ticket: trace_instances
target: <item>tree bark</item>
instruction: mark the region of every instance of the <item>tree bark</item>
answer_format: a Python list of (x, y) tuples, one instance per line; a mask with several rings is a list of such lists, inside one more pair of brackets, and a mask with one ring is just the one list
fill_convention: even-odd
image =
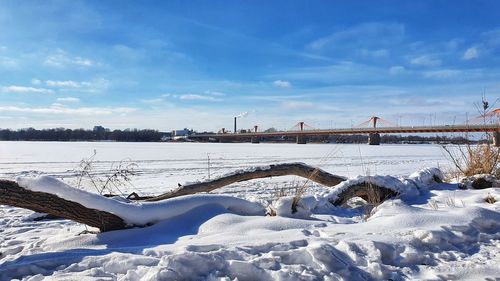
[(258, 167), (253, 170), (245, 170), (238, 172), (209, 181), (185, 185), (173, 191), (165, 193), (161, 195), (145, 199), (145, 201), (157, 201), (175, 197), (203, 192), (209, 192), (222, 187), (238, 182), (261, 178), (265, 178), (278, 176), (293, 175), (299, 176), (315, 182), (329, 187), (334, 186), (345, 180), (346, 178), (331, 174), (321, 169), (317, 168), (301, 163), (286, 163), (284, 164), (279, 164), (271, 165), (268, 167)]
[(78, 203), (63, 199), (53, 194), (41, 192), (37, 192), (22, 188), (16, 182), (5, 180), (0, 180), (0, 204), (23, 208), (75, 221), (94, 227), (99, 228), (101, 232), (129, 228), (123, 219), (113, 214), (98, 210), (88, 208)]

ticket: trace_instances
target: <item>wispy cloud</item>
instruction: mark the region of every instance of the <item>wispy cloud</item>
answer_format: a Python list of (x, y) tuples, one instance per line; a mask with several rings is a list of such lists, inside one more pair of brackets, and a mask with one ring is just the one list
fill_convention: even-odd
[(446, 79), (450, 78), (455, 77), (463, 73), (462, 71), (453, 69), (442, 69), (444, 70), (427, 71), (423, 72), (423, 76), (426, 78), (441, 79)]
[(212, 96), (208, 96), (195, 94), (182, 94), (184, 95), (180, 95), (179, 98), (181, 100), (196, 100), (213, 101), (218, 101), (220, 100)]
[(59, 102), (68, 103), (76, 103), (80, 102), (80, 99), (75, 97), (63, 97), (55, 99)]
[(314, 103), (305, 101), (286, 101), (288, 102), (283, 102), (282, 105), (284, 108), (294, 110), (298, 110), (313, 109), (317, 107)]
[(389, 73), (392, 75), (397, 75), (406, 73), (406, 68), (403, 66), (393, 66), (389, 68)]
[(7, 106), (0, 106), (0, 112), (10, 112), (42, 114), (77, 115), (87, 116), (100, 115), (104, 115), (123, 114), (130, 113), (136, 111), (136, 108), (124, 107), (91, 107), (69, 108), (64, 107), (59, 104), (54, 104), (50, 107), (29, 107)]
[(462, 58), (465, 60), (469, 60), (474, 59), (479, 57), (479, 55), (478, 51), (476, 47), (470, 47), (472, 48), (468, 48), (464, 53)]
[(356, 45), (356, 46), (364, 44), (368, 42), (372, 45), (389, 45), (402, 39), (405, 33), (405, 25), (398, 23), (393, 23), (374, 22), (370, 23), (365, 23), (343, 29), (328, 36), (316, 40), (309, 44), (308, 48), (315, 50), (322, 50), (330, 48), (337, 48), (340, 46), (351, 46)]
[(45, 81), (46, 85), (53, 88), (61, 88), (67, 90), (74, 90), (86, 92), (99, 92), (107, 89), (109, 85), (110, 81), (106, 79), (102, 78), (98, 78), (90, 81), (84, 81), (80, 82), (69, 80), (63, 80), (59, 81), (55, 80), (49, 80)]
[(40, 85), (41, 84), (41, 80), (34, 78), (32, 79), (31, 80), (31, 84), (36, 85)]
[(59, 81), (47, 80), (46, 83), (47, 86), (52, 87), (71, 88), (79, 88), (81, 85), (78, 83), (74, 81), (69, 80), (65, 81)]
[(292, 85), (291, 84), (289, 81), (280, 80), (276, 80), (272, 82), (275, 87), (282, 88), (291, 88)]
[(16, 59), (5, 56), (0, 56), (0, 67), (6, 68), (8, 69), (17, 68), (18, 66), (18, 62)]
[(53, 54), (49, 55), (45, 58), (45, 59), (44, 63), (49, 66), (60, 67), (64, 67), (70, 65), (74, 65), (84, 67), (89, 67), (94, 66), (97, 64), (95, 62), (87, 58), (85, 58), (78, 56), (72, 56), (68, 54), (64, 51), (60, 49)]
[(383, 58), (388, 57), (390, 53), (389, 50), (385, 49), (367, 50), (369, 49), (361, 49), (359, 52), (361, 56), (369, 58), (377, 59), (378, 58)]
[(154, 98), (152, 99), (143, 99), (139, 100), (143, 103), (148, 104), (155, 104), (162, 103), (164, 100), (161, 98)]
[(430, 55), (423, 55), (411, 59), (410, 62), (411, 64), (421, 66), (431, 67), (440, 66), (442, 61)]
[(216, 91), (205, 91), (205, 95), (206, 94), (214, 96), (226, 96), (227, 94), (222, 92)]
[(49, 94), (53, 93), (53, 91), (49, 89), (41, 88), (29, 87), (25, 86), (21, 86), (11, 85), (13, 86), (3, 87), (2, 90), (3, 92), (8, 93), (23, 93), (30, 94), (28, 93), (43, 94)]

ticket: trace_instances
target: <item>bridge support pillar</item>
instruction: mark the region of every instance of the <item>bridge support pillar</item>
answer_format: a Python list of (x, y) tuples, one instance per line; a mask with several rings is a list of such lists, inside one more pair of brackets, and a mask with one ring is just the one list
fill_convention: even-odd
[(497, 147), (500, 147), (500, 131), (495, 131), (497, 132), (493, 132), (493, 145)]
[(306, 144), (307, 142), (307, 137), (305, 136), (298, 135), (296, 141), (297, 144)]
[(379, 133), (371, 133), (370, 135), (369, 133), (368, 144), (371, 145), (380, 145), (381, 139), (381, 138)]
[(260, 137), (251, 137), (251, 143), (254, 144), (259, 144), (260, 142)]

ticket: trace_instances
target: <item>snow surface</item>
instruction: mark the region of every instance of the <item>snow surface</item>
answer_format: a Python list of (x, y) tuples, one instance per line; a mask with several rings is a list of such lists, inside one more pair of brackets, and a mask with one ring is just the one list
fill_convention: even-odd
[[(140, 195), (151, 195), (163, 193), (187, 182), (196, 182), (208, 179), (209, 171), (212, 178), (241, 169), (278, 163), (303, 162), (313, 166), (318, 166), (330, 173), (348, 177), (354, 177), (360, 175), (381, 175), (404, 176), (426, 167), (445, 167), (448, 162), (439, 145), (392, 145), (370, 146), (363, 144), (311, 144), (303, 145), (292, 144), (208, 143), (134, 143), (92, 142), (0, 142), (0, 178), (12, 179), (21, 174), (42, 174), (61, 178), (72, 186), (76, 186), (80, 161), (90, 157), (96, 152), (93, 164), (93, 173), (98, 176), (109, 172), (111, 166), (122, 160), (130, 160), (138, 165), (135, 175), (127, 186), (120, 187), (121, 191), (127, 195), (140, 190)], [(275, 178), (241, 183), (221, 190), (222, 193), (238, 196), (256, 194), (260, 196), (273, 196), (273, 187), (280, 188), (287, 186), (296, 181), (295, 177)], [(84, 183), (89, 186), (89, 190), (93, 189), (88, 181)]]
[[(479, 190), (460, 190), (457, 184), (436, 183), (435, 176), (441, 177), (438, 169), (422, 169), (436, 158), (422, 156), (417, 164), (398, 160), (399, 154), (390, 154), (396, 150), (413, 154), (411, 146), (382, 146), (374, 148), (367, 146), (362, 148), (371, 162), (389, 166), (386, 161), (393, 162), (390, 171), (379, 176), (373, 171), (356, 174), (339, 173), (328, 164), (321, 165), (319, 150), (311, 145), (311, 155), (318, 155), (314, 160), (293, 159), (302, 152), (294, 152), (291, 146), (286, 148), (288, 155), (273, 158), (273, 153), (268, 151), (272, 160), (267, 161), (264, 152), (247, 151), (248, 164), (243, 156), (238, 160), (228, 160), (235, 170), (255, 165), (266, 165), (278, 161), (285, 162), (302, 161), (340, 175), (351, 177), (351, 182), (367, 178), (367, 173), (376, 181), (382, 180), (412, 194), (384, 202), (367, 213), (364, 207), (345, 208), (318, 204), (342, 186), (329, 190), (311, 183), (299, 205), (300, 216), (294, 216), (288, 211), (292, 196), (285, 196), (279, 199), (270, 191), (276, 186), (296, 187), (299, 180), (295, 178), (251, 181), (245, 184), (237, 184), (219, 192), (234, 195), (244, 200), (232, 202), (250, 206), (240, 214), (221, 203), (223, 196), (190, 196), (178, 201), (179, 206), (190, 206), (150, 227), (100, 233), (83, 232), (88, 229), (81, 224), (64, 220), (33, 221), (38, 215), (31, 211), (0, 205), (0, 280), (237, 280), (494, 280), (500, 278), (500, 192), (498, 188)], [(49, 177), (26, 177), (26, 173), (22, 173), (21, 184), (27, 187), (49, 189), (64, 196), (76, 196), (80, 200), (87, 200), (79, 193), (68, 192), (66, 184)], [(38, 171), (61, 178), (67, 183), (72, 183), (71, 172), (52, 173), (65, 166), (57, 161), (72, 151), (63, 146), (56, 155), (48, 157), (49, 164), (42, 164), (38, 158), (33, 165)], [(248, 215), (256, 202), (281, 207), (283, 216)], [(10, 167), (5, 163), (25, 163), (30, 158), (5, 160), (0, 153), (1, 167)], [(201, 170), (204, 163), (200, 160), (199, 164), (183, 168), (184, 173)], [(145, 159), (161, 154), (163, 147), (159, 144), (150, 151)], [(353, 165), (349, 157), (356, 158), (360, 151), (356, 148), (351, 156), (345, 156), (344, 165)], [(13, 179), (12, 171), (20, 168), (24, 164), (13, 164), (14, 168), (2, 176)], [(484, 202), (487, 195), (497, 198), (495, 205)], [(158, 178), (152, 172), (150, 181), (159, 186)], [(75, 153), (67, 156), (68, 161), (78, 161)], [(162, 169), (171, 171), (172, 166), (155, 169), (164, 176)], [(182, 151), (177, 155), (189, 155), (189, 151)], [(423, 152), (417, 148), (418, 152), (426, 155), (434, 151)], [(197, 198), (216, 198), (208, 201)], [(277, 144), (276, 151), (283, 149)], [(139, 144), (145, 151), (147, 146)], [(177, 146), (182, 150), (188, 146)], [(78, 147), (86, 144), (74, 144)]]

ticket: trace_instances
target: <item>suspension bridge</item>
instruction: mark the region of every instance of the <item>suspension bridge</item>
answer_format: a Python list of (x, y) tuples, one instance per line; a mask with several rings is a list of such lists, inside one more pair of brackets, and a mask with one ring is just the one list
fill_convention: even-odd
[(235, 132), (228, 132), (224, 128), (215, 134), (194, 134), (189, 136), (191, 139), (204, 140), (214, 139), (220, 142), (225, 142), (233, 140), (248, 140), (254, 143), (259, 143), (262, 138), (271, 137), (296, 137), (297, 144), (307, 144), (308, 137), (317, 136), (342, 135), (348, 135), (363, 134), (368, 135), (368, 144), (373, 145), (379, 145), (381, 140), (380, 134), (400, 134), (423, 133), (475, 133), (480, 132), (487, 133), (491, 133), (493, 137), (493, 142), (496, 146), (500, 146), (500, 109), (495, 109), (484, 115), (470, 120), (466, 124), (450, 125), (422, 126), (399, 126), (380, 117), (374, 116), (368, 120), (350, 128), (322, 129), (318, 129), (311, 126), (302, 121), (296, 124), (288, 130), (280, 131), (259, 131), (259, 126), (254, 126), (252, 130), (243, 132), (237, 132), (235, 122)]

